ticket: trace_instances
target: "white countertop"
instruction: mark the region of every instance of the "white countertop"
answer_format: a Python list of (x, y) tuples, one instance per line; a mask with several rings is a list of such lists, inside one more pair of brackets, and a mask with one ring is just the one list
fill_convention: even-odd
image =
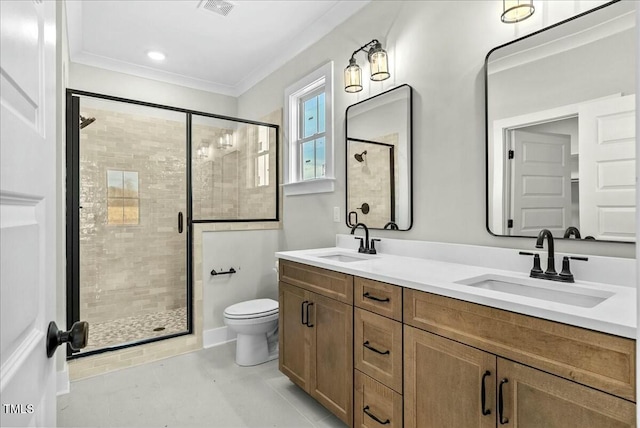
[[(484, 275), (493, 275), (506, 276), (524, 282), (538, 283), (541, 287), (553, 290), (554, 281), (529, 278), (529, 272), (519, 272), (441, 261), (388, 254), (364, 255), (352, 249), (337, 247), (317, 249), (277, 252), (277, 258), (293, 261), (331, 270), (475, 303), (620, 336), (636, 339), (636, 289), (631, 287), (576, 280), (575, 284), (562, 283), (561, 287), (573, 287), (590, 290), (595, 294), (612, 292), (612, 296), (593, 307), (582, 307), (465, 285), (457, 282)], [(366, 258), (366, 260), (350, 262), (342, 262), (319, 257), (333, 254), (341, 254)], [(558, 270), (562, 266), (557, 264)]]

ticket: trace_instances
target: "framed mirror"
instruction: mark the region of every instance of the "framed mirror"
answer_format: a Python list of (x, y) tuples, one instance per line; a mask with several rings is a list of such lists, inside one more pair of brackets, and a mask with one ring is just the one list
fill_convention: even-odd
[(602, 241), (635, 242), (635, 81), (637, 45), (635, 34), (635, 2), (618, 1), (609, 3), (489, 51), (485, 61), (486, 98), (487, 228), (490, 233), (499, 236), (536, 236), (542, 228), (549, 229), (555, 237), (567, 237)]
[(346, 224), (351, 227), (358, 223), (364, 223), (371, 229), (409, 230), (412, 225), (412, 88), (405, 84), (347, 107), (346, 114)]

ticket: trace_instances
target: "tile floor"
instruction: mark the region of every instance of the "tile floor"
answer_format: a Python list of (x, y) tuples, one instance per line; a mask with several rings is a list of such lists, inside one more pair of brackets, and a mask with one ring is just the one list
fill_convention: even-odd
[(239, 367), (234, 363), (235, 341), (223, 345), (82, 380), (71, 382), (71, 393), (58, 397), (58, 427), (219, 427), (223, 428), (244, 427), (341, 427), (346, 427), (343, 423), (279, 372), (277, 360), (252, 367)]
[[(145, 339), (169, 335), (175, 333), (183, 332), (187, 330), (186, 308), (179, 308), (148, 314), (139, 315), (97, 323), (98, 322), (90, 322), (89, 335), (87, 346), (83, 351), (88, 351)], [(154, 329), (162, 328), (162, 330), (155, 331)]]

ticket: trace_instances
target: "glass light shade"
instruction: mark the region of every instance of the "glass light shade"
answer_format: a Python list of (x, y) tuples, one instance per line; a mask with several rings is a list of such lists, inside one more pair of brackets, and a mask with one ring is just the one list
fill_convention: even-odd
[(382, 81), (388, 79), (390, 76), (388, 69), (387, 52), (383, 49), (379, 43), (374, 46), (369, 54), (369, 58), (371, 69), (371, 81)]
[(345, 91), (351, 93), (358, 92), (363, 89), (362, 84), (362, 71), (353, 58), (349, 62), (348, 68), (347, 66), (344, 73), (345, 81)]
[(218, 147), (222, 149), (226, 149), (231, 147), (233, 146), (232, 135), (230, 134), (223, 134), (223, 135), (219, 137)]
[(533, 5), (533, 0), (503, 0), (503, 12), (501, 16), (502, 23), (516, 23), (524, 20), (530, 17), (534, 13), (535, 9)]

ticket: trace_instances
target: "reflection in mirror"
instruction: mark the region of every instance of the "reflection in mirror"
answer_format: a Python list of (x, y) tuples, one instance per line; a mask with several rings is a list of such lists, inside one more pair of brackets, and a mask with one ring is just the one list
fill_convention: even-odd
[(411, 228), (412, 222), (411, 167), (412, 119), (412, 88), (407, 85), (403, 85), (348, 107), (346, 114), (347, 127), (346, 164), (347, 185), (346, 200), (347, 225), (351, 227), (360, 222), (373, 229), (384, 229), (407, 230)]
[(488, 53), (485, 66), (487, 103), (487, 226), (490, 233), (506, 236), (536, 236), (542, 228), (550, 229), (554, 236), (635, 243), (635, 63), (636, 48), (634, 2), (619, 2), (609, 4), (495, 49)]

